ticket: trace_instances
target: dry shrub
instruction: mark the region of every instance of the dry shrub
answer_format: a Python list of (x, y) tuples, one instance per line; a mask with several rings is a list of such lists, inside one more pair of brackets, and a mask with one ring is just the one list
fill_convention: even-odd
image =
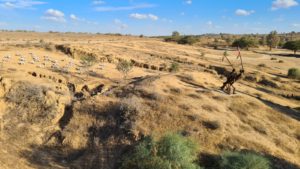
[(277, 60), (277, 58), (272, 57), (271, 60)]
[(181, 94), (182, 92), (180, 88), (172, 88), (169, 90), (173, 93), (177, 94)]
[(255, 82), (255, 83), (260, 81), (261, 77), (259, 75), (255, 74), (249, 74), (251, 75), (246, 75), (244, 78), (244, 80), (251, 82)]
[(46, 94), (48, 89), (42, 86), (34, 85), (28, 82), (19, 82), (13, 85), (5, 97), (8, 103), (14, 105), (10, 107), (8, 115), (10, 116), (14, 116), (20, 120), (20, 121), (34, 123), (41, 123), (50, 122), (55, 116), (57, 109), (56, 102), (47, 100)]
[(191, 108), (192, 107), (185, 104), (182, 104), (178, 106), (180, 108), (186, 111), (189, 111)]
[(158, 93), (156, 92), (148, 92), (147, 90), (143, 89), (139, 89), (135, 91), (136, 94), (141, 97), (147, 99), (151, 100), (160, 101), (164, 100), (164, 97)]
[(205, 127), (211, 130), (216, 130), (220, 128), (221, 126), (221, 124), (217, 121), (204, 121), (203, 124)]
[(200, 96), (196, 94), (189, 94), (188, 96), (195, 99), (201, 99), (201, 96)]
[(252, 123), (252, 126), (254, 130), (262, 134), (267, 135), (267, 131), (265, 127), (259, 123)]
[(201, 106), (202, 108), (203, 109), (209, 112), (212, 112), (217, 111), (219, 110), (215, 107), (211, 105), (205, 104)]
[(259, 66), (257, 67), (265, 68), (266, 66), (267, 65), (262, 63), (257, 65)]
[(278, 84), (275, 82), (273, 82), (273, 81), (266, 78), (264, 78), (258, 82), (260, 83), (258, 84), (262, 84), (262, 85), (274, 88), (279, 88)]
[(223, 96), (213, 96), (212, 98), (215, 100), (220, 101), (224, 101), (228, 100), (228, 98)]
[(195, 80), (193, 76), (188, 74), (185, 74), (178, 76), (181, 80), (190, 82), (194, 82)]

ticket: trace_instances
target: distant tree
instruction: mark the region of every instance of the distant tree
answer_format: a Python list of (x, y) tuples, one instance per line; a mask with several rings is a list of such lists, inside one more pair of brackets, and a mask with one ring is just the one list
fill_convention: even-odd
[(249, 50), (250, 47), (256, 47), (257, 45), (257, 41), (254, 39), (250, 37), (242, 37), (242, 38), (235, 40), (232, 45), (234, 47), (240, 47), (240, 48)]
[(290, 41), (286, 42), (283, 46), (284, 49), (286, 49), (294, 51), (295, 56), (296, 54), (296, 53), (299, 49), (300, 51), (300, 40), (296, 41)]
[(264, 35), (260, 38), (259, 43), (259, 44), (263, 46), (267, 44), (267, 39), (265, 35)]
[(173, 31), (175, 32), (172, 32), (172, 37), (179, 37), (180, 35), (181, 34), (177, 31)]
[(124, 79), (126, 79), (129, 72), (132, 70), (133, 66), (131, 62), (130, 61), (122, 60), (120, 61), (119, 61), (116, 67), (117, 70), (123, 74)]
[(228, 46), (233, 43), (233, 39), (231, 37), (227, 37), (225, 40)]
[(181, 38), (177, 41), (179, 44), (187, 44), (192, 45), (198, 42), (198, 39), (196, 37), (192, 36), (185, 36)]
[(272, 31), (268, 34), (270, 35), (267, 35), (267, 44), (270, 48), (270, 52), (273, 48), (276, 48), (278, 46), (280, 39), (276, 31)]
[(294, 37), (296, 34), (296, 33), (297, 32), (293, 31), (290, 33), (291, 37), (291, 41), (293, 41)]
[(173, 33), (172, 31), (172, 36), (170, 37), (166, 37), (164, 40), (167, 42), (178, 42), (181, 38), (180, 33), (178, 31), (174, 31)]

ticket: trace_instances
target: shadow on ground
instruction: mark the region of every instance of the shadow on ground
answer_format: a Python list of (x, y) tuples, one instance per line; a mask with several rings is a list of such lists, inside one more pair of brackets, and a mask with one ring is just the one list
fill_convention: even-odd
[(274, 56), (290, 57), (300, 58), (300, 55), (298, 54), (294, 55), (296, 54), (277, 54), (265, 52), (253, 51), (255, 53), (267, 55)]
[[(94, 169), (115, 169), (119, 164), (122, 154), (130, 148), (133, 141), (127, 130), (124, 126), (124, 122), (123, 115), (117, 104), (109, 104), (103, 109), (97, 109), (96, 106), (87, 105), (82, 107), (83, 112), (90, 115), (99, 121), (98, 125), (94, 124), (86, 128), (88, 135), (86, 136), (88, 140), (87, 143), (83, 149), (73, 149), (66, 145), (57, 144), (53, 145), (32, 145), (29, 150), (24, 151), (20, 153), (21, 157), (27, 159), (30, 164), (37, 168), (55, 168)], [(93, 107), (87, 110), (86, 107)]]
[[(199, 157), (199, 164), (206, 169), (220, 169), (219, 163), (222, 158), (220, 155), (209, 154), (207, 153), (201, 153)], [(271, 169), (300, 169), (297, 165), (291, 163), (283, 159), (275, 157), (271, 155), (266, 154), (265, 157), (270, 161)], [(257, 153), (249, 150), (242, 150), (243, 153)]]

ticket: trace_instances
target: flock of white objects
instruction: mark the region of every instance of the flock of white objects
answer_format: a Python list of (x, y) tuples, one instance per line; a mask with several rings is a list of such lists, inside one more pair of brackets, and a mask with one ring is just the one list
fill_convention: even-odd
[[(1, 60), (1, 55), (0, 58), (0, 66), (5, 64), (6, 63), (12, 63), (12, 59), (14, 58), (17, 59), (17, 64), (20, 65), (24, 65), (28, 64), (32, 65), (36, 65), (36, 67), (41, 68), (45, 68), (48, 66), (52, 69), (54, 70), (63, 72), (68, 73), (71, 68), (74, 68), (76, 71), (76, 73), (81, 74), (84, 72), (83, 69), (82, 64), (81, 66), (74, 63), (74, 60), (70, 60), (66, 65), (62, 66), (60, 66), (60, 61), (49, 56), (45, 56), (41, 57), (33, 53), (29, 53), (28, 57), (27, 57), (24, 55), (18, 53), (13, 56), (11, 55), (4, 55)], [(102, 70), (104, 69), (104, 65), (101, 64), (96, 68)], [(65, 59), (62, 59), (61, 62), (65, 62)]]

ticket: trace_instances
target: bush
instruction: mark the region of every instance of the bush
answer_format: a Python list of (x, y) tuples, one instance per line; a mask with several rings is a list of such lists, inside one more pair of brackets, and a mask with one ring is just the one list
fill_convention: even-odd
[(172, 63), (170, 68), (170, 72), (178, 72), (180, 68), (179, 64), (177, 63)]
[(254, 153), (242, 153), (230, 152), (226, 152), (228, 153), (224, 153), (221, 158), (220, 167), (222, 169), (270, 169), (270, 162), (265, 158), (261, 156)]
[(243, 49), (244, 49), (244, 48), (248, 50), (251, 47), (256, 47), (257, 45), (257, 41), (254, 39), (250, 37), (242, 37), (242, 38), (235, 40), (232, 45), (234, 47), (239, 47)]
[(284, 49), (286, 49), (294, 51), (295, 56), (296, 54), (296, 53), (299, 49), (300, 51), (300, 40), (296, 41), (290, 41), (286, 42), (283, 46)]
[(35, 85), (28, 82), (19, 82), (13, 85), (9, 91), (5, 96), (5, 100), (14, 106), (10, 107), (8, 116), (15, 118), (22, 122), (37, 123), (46, 123), (51, 121), (56, 115), (57, 111), (56, 102), (48, 97), (46, 92), (50, 90), (45, 87)]
[(116, 68), (119, 72), (123, 73), (124, 77), (125, 80), (128, 74), (132, 69), (133, 67), (133, 65), (130, 61), (122, 60), (120, 61), (119, 61), (116, 67)]
[(300, 79), (300, 69), (296, 68), (292, 68), (288, 70), (288, 77), (294, 79)]
[(266, 67), (266, 64), (262, 64), (264, 63), (260, 64), (259, 63), (258, 67)]
[(170, 168), (183, 169), (200, 169), (200, 167), (193, 162), (197, 159), (197, 147), (194, 143), (180, 135), (174, 134), (168, 134), (160, 139), (158, 142), (154, 141), (152, 137), (147, 137), (137, 145), (135, 147), (132, 152), (125, 154), (121, 164), (121, 169), (131, 169), (135, 168), (144, 169), (166, 169)]
[(198, 42), (198, 39), (196, 37), (190, 36), (185, 36), (183, 37), (178, 40), (179, 45), (180, 44), (187, 44), (192, 45)]
[(89, 55), (84, 55), (86, 56), (82, 56), (80, 57), (82, 65), (85, 67), (90, 67), (94, 65), (95, 64), (97, 60), (95, 56)]

